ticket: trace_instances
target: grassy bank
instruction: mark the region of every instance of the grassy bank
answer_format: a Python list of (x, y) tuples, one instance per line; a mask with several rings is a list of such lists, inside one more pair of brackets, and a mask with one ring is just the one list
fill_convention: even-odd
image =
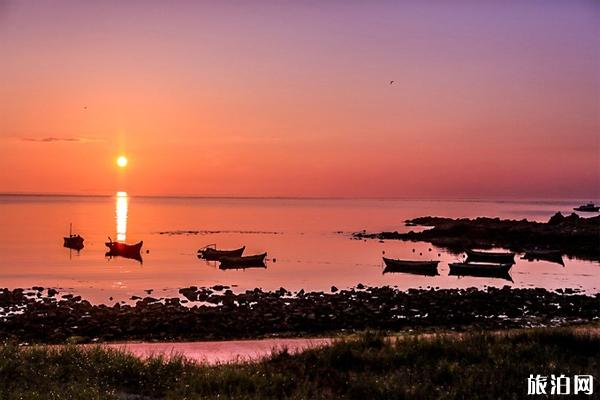
[(175, 399), (208, 398), (309, 398), (390, 399), (513, 399), (526, 397), (528, 374), (594, 374), (596, 382), (595, 395), (599, 391), (600, 367), (600, 335), (595, 332), (571, 328), (548, 328), (488, 334), (402, 336), (396, 341), (369, 332), (355, 340), (339, 342), (330, 347), (311, 350), (295, 356), (282, 352), (262, 362), (250, 364), (211, 366), (198, 365), (181, 358), (167, 359), (155, 358), (143, 361), (122, 352), (98, 348), (64, 347), (46, 347), (24, 348), (9, 344), (0, 347), (0, 399), (83, 399), (106, 398), (144, 399), (165, 398)]

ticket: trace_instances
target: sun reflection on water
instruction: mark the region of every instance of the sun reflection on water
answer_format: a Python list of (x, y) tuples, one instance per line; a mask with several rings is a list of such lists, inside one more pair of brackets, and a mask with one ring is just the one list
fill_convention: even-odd
[(117, 241), (125, 241), (126, 239), (127, 224), (128, 204), (128, 197), (126, 192), (117, 192), (116, 197), (116, 231), (117, 235), (116, 237)]

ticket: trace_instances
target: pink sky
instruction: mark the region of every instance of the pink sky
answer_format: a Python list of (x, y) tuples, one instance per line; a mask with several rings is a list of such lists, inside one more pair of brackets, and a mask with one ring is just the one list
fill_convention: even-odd
[[(193, 2), (39, 1), (0, 1), (0, 192), (109, 193), (122, 189), (135, 194), (275, 196), (446, 197), (600, 197), (600, 5), (593, 1), (432, 2), (276, 1)], [(125, 171), (117, 171), (114, 161), (123, 152), (131, 162)]]

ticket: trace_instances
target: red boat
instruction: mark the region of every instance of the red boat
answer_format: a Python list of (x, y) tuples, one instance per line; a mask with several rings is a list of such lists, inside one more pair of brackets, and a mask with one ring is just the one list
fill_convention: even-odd
[(109, 242), (104, 243), (110, 250), (105, 254), (110, 257), (115, 256), (119, 256), (127, 258), (135, 259), (142, 262), (141, 249), (143, 245), (143, 240), (137, 243), (132, 245), (120, 242), (114, 242), (109, 237)]

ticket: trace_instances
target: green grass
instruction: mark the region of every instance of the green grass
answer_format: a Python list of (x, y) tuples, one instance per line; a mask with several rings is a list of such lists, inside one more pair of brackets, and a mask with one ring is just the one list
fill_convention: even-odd
[(600, 375), (600, 336), (591, 332), (566, 328), (554, 328), (491, 334), (402, 336), (396, 341), (375, 333), (365, 333), (354, 340), (340, 341), (329, 347), (314, 349), (294, 356), (282, 351), (263, 362), (212, 366), (196, 364), (181, 358), (154, 358), (144, 361), (119, 351), (94, 347), (47, 347), (21, 348), (12, 344), (0, 345), (0, 399), (156, 399), (234, 398), (238, 399), (271, 398), (310, 399), (314, 398), (383, 399), (518, 399), (526, 397), (527, 377), (531, 374), (595, 374), (597, 394)]

